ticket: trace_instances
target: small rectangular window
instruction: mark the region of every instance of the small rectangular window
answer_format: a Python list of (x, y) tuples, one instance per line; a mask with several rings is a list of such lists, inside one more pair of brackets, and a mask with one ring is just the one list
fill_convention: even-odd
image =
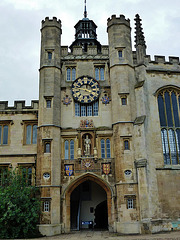
[(127, 105), (127, 98), (126, 97), (122, 97), (121, 100), (122, 105)]
[(50, 210), (50, 202), (48, 201), (44, 201), (44, 207), (43, 211), (45, 212), (49, 212)]
[(48, 60), (51, 60), (52, 58), (52, 52), (48, 52)]
[(44, 151), (46, 153), (50, 153), (51, 151), (51, 143), (49, 142), (45, 142)]
[(129, 198), (128, 200), (127, 198), (127, 209), (133, 209), (134, 208), (133, 205), (133, 199)]
[(129, 150), (130, 149), (129, 144), (129, 140), (124, 140), (124, 150)]
[(46, 108), (51, 108), (51, 100), (47, 99), (49, 100), (46, 100)]
[(134, 195), (130, 195), (132, 196), (125, 196), (125, 198), (127, 209), (135, 209), (136, 207), (136, 196)]
[(123, 54), (122, 55), (122, 50), (119, 50), (118, 53), (119, 58), (122, 58)]

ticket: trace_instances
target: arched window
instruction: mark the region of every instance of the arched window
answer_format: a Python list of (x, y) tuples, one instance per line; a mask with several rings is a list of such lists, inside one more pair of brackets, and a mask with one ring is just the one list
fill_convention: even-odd
[(71, 69), (69, 68), (67, 68), (67, 81), (71, 81)]
[(69, 160), (74, 160), (74, 140), (65, 140), (64, 145), (64, 159), (66, 160), (71, 159)]
[(33, 128), (33, 136), (32, 143), (35, 144), (37, 143), (37, 125), (34, 125)]
[(8, 125), (5, 125), (3, 131), (4, 129), (3, 136), (3, 145), (9, 144), (8, 143)]
[(76, 78), (76, 69), (74, 67), (72, 70), (72, 80), (73, 82)]
[(28, 124), (26, 127), (26, 144), (37, 144), (37, 124)]
[(65, 142), (65, 159), (69, 159), (69, 143), (67, 139)]
[(73, 160), (74, 158), (74, 141), (72, 139), (70, 142), (70, 159)]
[(26, 144), (31, 144), (31, 125), (27, 125), (26, 130)]
[(45, 153), (50, 153), (51, 151), (51, 146), (50, 142), (46, 143), (45, 144), (45, 151), (44, 149)]
[(100, 68), (100, 79), (103, 80), (104, 80), (104, 68)]
[(9, 129), (8, 125), (4, 125), (6, 124), (0, 122), (0, 145), (7, 145), (8, 143), (8, 129)]
[(111, 158), (111, 154), (110, 141), (108, 138), (106, 141), (106, 148), (107, 158)]
[(106, 139), (101, 139), (101, 158), (111, 158), (111, 152), (110, 139), (108, 138)]
[(163, 148), (164, 164), (172, 165), (179, 164), (180, 164), (180, 120), (179, 115), (180, 111), (180, 92), (176, 90), (172, 89), (165, 89), (167, 90), (162, 90), (158, 95), (159, 119), (160, 117), (161, 132), (162, 144)]
[(99, 68), (95, 68), (95, 79), (98, 80), (99, 80)]
[(101, 158), (105, 158), (105, 140), (103, 139), (101, 139)]

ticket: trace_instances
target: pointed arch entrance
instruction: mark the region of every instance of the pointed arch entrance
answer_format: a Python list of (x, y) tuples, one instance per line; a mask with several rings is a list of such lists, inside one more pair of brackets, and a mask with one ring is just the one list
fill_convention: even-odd
[[(71, 221), (75, 221), (74, 223), (76, 224), (76, 220), (72, 220), (74, 219), (74, 217), (71, 212), (72, 208), (72, 199), (71, 195), (75, 189), (78, 189), (83, 183), (85, 184), (89, 182), (91, 182), (98, 190), (98, 187), (104, 191), (107, 198), (97, 204), (97, 209), (95, 207), (94, 212), (94, 214), (97, 219), (95, 220), (94, 218), (94, 222), (93, 224), (97, 222), (99, 217), (95, 215), (99, 213), (97, 212), (102, 210), (106, 203), (107, 209), (107, 224), (109, 229), (112, 229), (113, 225), (112, 212), (112, 205), (113, 191), (109, 184), (102, 179), (95, 175), (90, 173), (87, 173), (77, 179), (71, 183), (69, 187), (64, 191), (65, 196), (63, 208), (64, 208), (64, 217), (63, 221), (65, 224), (65, 232), (70, 232), (72, 226)], [(80, 229), (82, 225), (82, 221), (80, 224), (79, 222), (79, 229)], [(84, 224), (89, 224), (88, 221)], [(103, 204), (103, 202), (107, 202)], [(77, 204), (75, 207), (77, 208)]]

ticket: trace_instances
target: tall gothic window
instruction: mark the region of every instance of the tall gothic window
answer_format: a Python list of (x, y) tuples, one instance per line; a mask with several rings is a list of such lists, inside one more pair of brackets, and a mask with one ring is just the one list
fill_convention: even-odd
[(70, 140), (69, 142), (69, 140), (65, 140), (64, 147), (64, 157), (67, 161), (68, 159), (73, 160), (74, 158), (74, 140)]
[(111, 158), (111, 150), (110, 143), (110, 139), (101, 139), (101, 158)]
[(163, 148), (164, 164), (170, 165), (171, 164), (173, 165), (180, 164), (180, 92), (176, 90), (172, 89), (167, 89), (161, 91), (158, 96), (159, 118), (160, 118), (161, 132), (162, 144)]

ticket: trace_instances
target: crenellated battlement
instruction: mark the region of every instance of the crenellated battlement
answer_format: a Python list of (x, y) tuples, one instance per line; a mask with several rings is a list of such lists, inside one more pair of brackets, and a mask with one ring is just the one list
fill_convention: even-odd
[(88, 56), (94, 56), (99, 55), (99, 56), (101, 55), (106, 56), (104, 55), (108, 56), (109, 52), (109, 48), (108, 45), (105, 45), (101, 46), (101, 53), (98, 53), (98, 51), (97, 46), (93, 45), (89, 46), (87, 46), (87, 51), (85, 54), (83, 51), (83, 47), (81, 46), (73, 46), (72, 50), (73, 50), (70, 54), (68, 51), (68, 46), (63, 46), (61, 47), (61, 51), (62, 57), (69, 56), (67, 55), (76, 56), (83, 56), (81, 55), (86, 54)]
[[(161, 65), (161, 68), (164, 64), (164, 67), (169, 65), (169, 67), (176, 68), (180, 70), (180, 62), (179, 57), (171, 56), (168, 57), (168, 59), (167, 61), (165, 56), (155, 55), (153, 60), (152, 57), (149, 55), (147, 55), (144, 57), (145, 63), (147, 66), (151, 65), (151, 66), (153, 65), (157, 67), (159, 66), (157, 65)], [(135, 65), (137, 65), (137, 55), (136, 51), (133, 51), (133, 60)]]
[(33, 111), (38, 111), (39, 105), (39, 101), (37, 100), (32, 100), (31, 102), (31, 106), (27, 106), (25, 105), (25, 101), (14, 101), (14, 106), (9, 107), (8, 105), (8, 101), (0, 101), (0, 112), (7, 111), (5, 110), (10, 111), (27, 111), (27, 110), (31, 111), (35, 110)]
[(154, 56), (154, 60), (152, 60), (150, 55), (148, 55), (144, 57), (146, 58), (145, 59), (146, 63), (151, 64), (157, 65), (158, 64), (162, 64), (160, 65), (164, 64), (175, 65), (177, 65), (175, 66), (180, 65), (179, 57), (175, 57), (169, 56), (169, 61), (166, 61), (166, 57), (164, 56), (160, 56), (156, 55)]
[(45, 20), (42, 20), (42, 28), (47, 27), (56, 27), (60, 29), (61, 29), (61, 20), (59, 19), (58, 21), (56, 17), (53, 17), (53, 19), (49, 19), (49, 17), (46, 17)]
[(169, 56), (169, 61), (166, 60), (165, 56), (159, 56), (155, 55), (153, 61), (149, 55), (148, 55), (146, 56), (145, 57), (145, 63), (147, 67), (147, 71), (153, 71), (164, 72), (180, 74), (180, 64), (179, 57), (177, 57)]
[(169, 56), (169, 61), (166, 61), (166, 60), (165, 56), (161, 56), (157, 55), (154, 56), (154, 60), (152, 60), (150, 55), (147, 55), (145, 58), (148, 63), (159, 64), (163, 64), (161, 63), (166, 64), (172, 64), (170, 65), (174, 64), (176, 65), (180, 64), (179, 57)]
[(123, 24), (129, 27), (130, 27), (130, 19), (126, 19), (124, 15), (120, 15), (120, 17), (116, 17), (116, 15), (112, 15), (110, 19), (109, 17), (107, 20), (107, 24), (108, 28), (113, 25), (115, 24), (115, 25), (119, 24)]

